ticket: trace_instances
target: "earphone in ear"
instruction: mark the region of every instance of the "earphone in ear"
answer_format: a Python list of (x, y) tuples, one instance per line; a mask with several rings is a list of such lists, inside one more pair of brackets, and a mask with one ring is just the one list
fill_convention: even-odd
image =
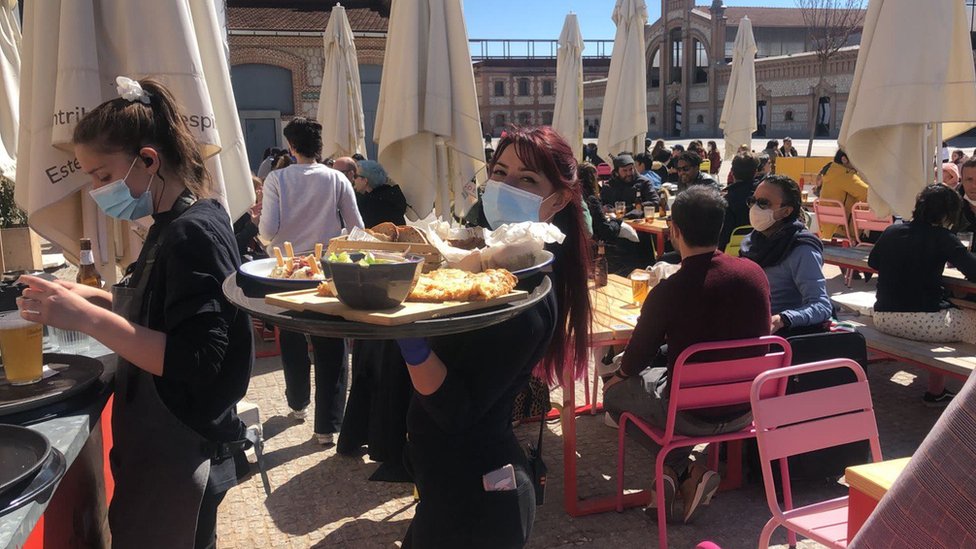
[(150, 157), (142, 157), (143, 161), (146, 167), (150, 167), (153, 163), (153, 159)]

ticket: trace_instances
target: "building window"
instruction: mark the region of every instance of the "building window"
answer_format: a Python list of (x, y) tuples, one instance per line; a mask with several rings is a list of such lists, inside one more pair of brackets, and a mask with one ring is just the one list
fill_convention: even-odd
[(660, 87), (660, 62), (661, 52), (660, 48), (656, 48), (652, 56), (652, 60), (650, 69), (647, 74), (648, 82), (648, 86), (651, 88), (656, 88)]
[(657, 123), (656, 116), (651, 116), (649, 120), (649, 125), (656, 125)]
[(519, 125), (530, 125), (532, 122), (532, 113), (528, 112), (520, 112), (519, 115)]
[(553, 112), (549, 111), (547, 111), (542, 113), (542, 124), (545, 125), (551, 125), (553, 120)]
[(704, 124), (704, 119), (703, 115), (700, 114), (696, 116), (696, 124)]
[(794, 111), (792, 110), (786, 110), (784, 114), (784, 121), (789, 122), (795, 121), (794, 120)]
[(698, 40), (694, 40), (695, 53), (694, 76), (694, 83), (706, 83), (708, 79), (708, 74), (707, 70), (708, 66), (708, 57), (706, 49), (703, 43)]
[(671, 66), (670, 64), (670, 82), (674, 83), (678, 83), (682, 81), (683, 53), (682, 32), (680, 28), (676, 28), (671, 31), (670, 36)]
[(496, 97), (505, 97), (505, 87), (503, 81), (494, 81), (494, 91), (493, 95)]
[(551, 80), (544, 80), (542, 83), (542, 96), (551, 96), (555, 95), (555, 81)]
[(520, 78), (517, 82), (517, 94), (520, 96), (526, 96), (530, 95), (530, 83), (528, 78)]
[(497, 114), (494, 118), (494, 126), (497, 127), (501, 127), (505, 126), (506, 122), (506, 118), (504, 114)]

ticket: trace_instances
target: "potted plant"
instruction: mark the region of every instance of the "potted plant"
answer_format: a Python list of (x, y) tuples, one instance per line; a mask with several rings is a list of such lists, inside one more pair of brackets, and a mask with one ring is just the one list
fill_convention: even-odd
[(28, 226), (28, 215), (16, 205), (14, 198), (14, 186), (12, 181), (5, 177), (0, 177), (0, 272), (23, 271), (36, 270), (42, 268), (42, 263), (39, 238)]

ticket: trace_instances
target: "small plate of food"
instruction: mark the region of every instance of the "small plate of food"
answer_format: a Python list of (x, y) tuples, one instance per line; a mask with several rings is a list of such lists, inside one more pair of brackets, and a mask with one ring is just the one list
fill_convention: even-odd
[(315, 250), (306, 254), (295, 254), (291, 242), (284, 242), (285, 250), (284, 255), (279, 247), (273, 247), (273, 257), (248, 262), (241, 265), (239, 272), (248, 277), (268, 285), (290, 289), (314, 288), (325, 279), (320, 263), (324, 246), (320, 243), (315, 245)]

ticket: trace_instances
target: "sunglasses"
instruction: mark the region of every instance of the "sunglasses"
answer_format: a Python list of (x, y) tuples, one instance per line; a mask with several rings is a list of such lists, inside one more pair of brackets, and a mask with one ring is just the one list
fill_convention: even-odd
[(746, 202), (747, 206), (751, 207), (754, 205), (758, 205), (759, 208), (764, 210), (771, 208), (772, 204), (768, 199), (762, 198), (749, 197)]

